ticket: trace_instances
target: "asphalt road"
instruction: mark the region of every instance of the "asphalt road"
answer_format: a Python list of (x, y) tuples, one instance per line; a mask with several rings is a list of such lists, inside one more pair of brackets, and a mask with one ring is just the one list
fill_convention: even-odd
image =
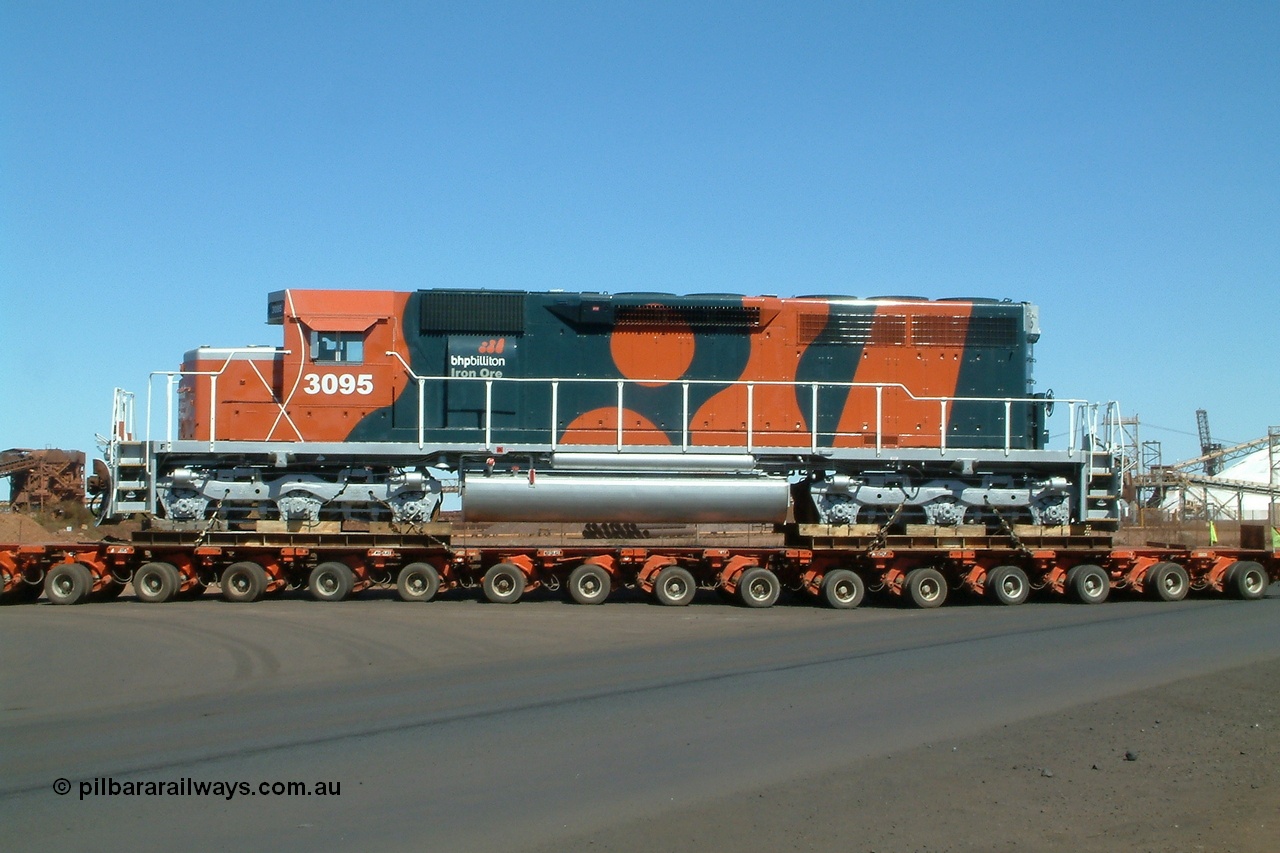
[[(758, 612), (701, 600), (689, 608), (662, 608), (633, 599), (587, 608), (548, 600), (501, 606), (460, 599), (410, 605), (388, 597), (324, 605), (300, 598), (233, 606), (214, 599), (149, 607), (129, 600), (73, 607), (25, 606), (0, 610), (0, 810), (6, 850), (278, 849), (283, 850), (518, 850), (626, 825), (630, 833), (681, 808), (847, 767), (873, 756), (956, 737), (1173, 681), (1280, 658), (1280, 596), (1259, 602), (1201, 599), (1172, 604), (1120, 600), (1097, 607), (1037, 602), (1014, 608), (950, 605), (934, 612), (872, 607), (842, 613), (796, 604)], [(227, 784), (235, 794), (91, 794), (109, 786)], [(256, 794), (262, 783), (337, 784), (337, 796)], [(69, 794), (54, 792), (59, 778), (69, 782)]]

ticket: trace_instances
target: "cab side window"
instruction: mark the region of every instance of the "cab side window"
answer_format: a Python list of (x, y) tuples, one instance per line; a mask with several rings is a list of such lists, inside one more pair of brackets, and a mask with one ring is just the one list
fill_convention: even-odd
[(324, 363), (341, 363), (358, 364), (363, 363), (364, 332), (328, 332), (311, 330), (310, 335), (310, 357), (313, 362)]

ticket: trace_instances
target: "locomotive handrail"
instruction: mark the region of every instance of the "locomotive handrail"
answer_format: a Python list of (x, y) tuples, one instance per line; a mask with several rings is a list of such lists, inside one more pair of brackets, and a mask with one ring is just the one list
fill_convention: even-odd
[[(947, 417), (949, 409), (957, 403), (986, 403), (1003, 407), (1003, 452), (1007, 457), (1013, 450), (1013, 408), (1014, 404), (1047, 406), (1050, 402), (1041, 397), (967, 397), (918, 395), (901, 382), (887, 382), (751, 380), (678, 379), (681, 389), (681, 451), (687, 451), (691, 445), (689, 392), (692, 386), (712, 386), (723, 389), (742, 387), (745, 392), (746, 425), (742, 441), (748, 453), (758, 446), (755, 419), (757, 386), (799, 389), (807, 385), (810, 389), (809, 436), (810, 451), (816, 455), (823, 446), (819, 418), (819, 389), (869, 389), (875, 394), (874, 447), (877, 457), (884, 453), (884, 393), (887, 388), (915, 403), (938, 403), (939, 455), (948, 453)], [(385, 355), (395, 359), (417, 386), (417, 443), (420, 449), (426, 448), (425, 390), (427, 381), (454, 382), (483, 382), (485, 390), (483, 437), (486, 450), (494, 448), (494, 383), (548, 385), (551, 411), (550, 446), (554, 450), (559, 444), (560, 389), (565, 384), (587, 385), (613, 382), (616, 388), (616, 422), (614, 443), (618, 451), (626, 450), (624, 418), (626, 387), (652, 385), (652, 379), (607, 379), (592, 377), (514, 377), (428, 376), (417, 374), (399, 352), (389, 351)], [(216, 398), (217, 381), (239, 354), (261, 354), (269, 348), (219, 348), (216, 353), (227, 356), (218, 370), (192, 371), (152, 371), (148, 385), (147, 414), (147, 441), (152, 437), (154, 377), (167, 377), (165, 442), (173, 442), (174, 412), (174, 387), (182, 377), (210, 376), (209, 447), (214, 450), (217, 441)], [(1112, 450), (1117, 446), (1112, 433), (1118, 418), (1109, 403), (1104, 412), (1084, 399), (1058, 398), (1052, 402), (1065, 404), (1068, 410), (1067, 454), (1073, 458), (1081, 443), (1077, 437), (1087, 437), (1090, 449)], [(291, 422), (285, 404), (277, 401), (281, 408), (280, 416)], [(861, 433), (831, 432), (832, 439)], [(290, 355), (290, 350), (271, 349), (272, 354)], [(270, 386), (250, 362), (264, 384)]]
[[(678, 381), (682, 390), (681, 451), (689, 449), (689, 390), (691, 386), (713, 386), (726, 389), (740, 387), (745, 389), (746, 425), (743, 438), (746, 451), (755, 448), (755, 389), (759, 386), (794, 388), (810, 387), (810, 450), (816, 454), (821, 446), (818, 422), (818, 388), (848, 389), (863, 388), (875, 391), (875, 449), (877, 457), (883, 453), (883, 394), (886, 389), (899, 391), (912, 401), (925, 404), (935, 402), (939, 405), (939, 453), (944, 456), (947, 450), (947, 415), (949, 406), (956, 403), (986, 403), (1002, 405), (1004, 413), (1004, 452), (1007, 457), (1012, 451), (1013, 405), (1018, 404), (1047, 406), (1051, 403), (1066, 404), (1068, 411), (1068, 455), (1073, 457), (1078, 449), (1077, 432), (1090, 436), (1092, 442), (1111, 448), (1115, 446), (1112, 436), (1099, 437), (1097, 427), (1097, 405), (1081, 398), (1056, 398), (1051, 401), (1041, 397), (965, 397), (918, 395), (901, 382), (869, 382), (756, 380), (683, 379)], [(485, 387), (484, 440), (486, 449), (493, 449), (493, 383), (549, 385), (551, 414), (550, 445), (554, 450), (559, 444), (559, 392), (562, 384), (595, 384), (614, 383), (617, 389), (615, 443), (619, 452), (625, 448), (623, 419), (625, 388), (630, 385), (651, 386), (654, 380), (587, 377), (502, 377), (423, 375), (416, 373), (399, 352), (387, 351), (386, 355), (395, 359), (418, 387), (418, 444), (425, 448), (425, 425), (424, 390), (427, 381), (456, 382), (483, 382)], [(1108, 412), (1103, 421), (1109, 431), (1114, 417)], [(854, 434), (834, 432), (832, 438)]]
[[(256, 354), (291, 355), (292, 350), (270, 347), (241, 347), (237, 348), (205, 348), (205, 351), (227, 355), (221, 366), (217, 371), (152, 371), (148, 378), (146, 413), (146, 439), (149, 444), (152, 440), (152, 401), (155, 377), (166, 376), (167, 388), (165, 399), (166, 422), (165, 443), (173, 443), (173, 409), (174, 385), (179, 378), (190, 376), (210, 376), (209, 446), (211, 450), (215, 449), (216, 435), (216, 424), (217, 378), (225, 372), (237, 355), (248, 353)], [(269, 390), (270, 385), (250, 359), (250, 366)]]

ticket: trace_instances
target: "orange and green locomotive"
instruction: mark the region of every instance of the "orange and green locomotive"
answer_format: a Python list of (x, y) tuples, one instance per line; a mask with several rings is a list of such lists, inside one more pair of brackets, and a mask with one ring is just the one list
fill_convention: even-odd
[(268, 322), (283, 328), (280, 346), (193, 350), (168, 378), (162, 403), (147, 408), (166, 423), (164, 438), (139, 438), (119, 428), (108, 455), (106, 515), (146, 512), (178, 524), (203, 525), (215, 520), (388, 521), (408, 526), (430, 520), (455, 488), (467, 520), (598, 522), (798, 522), (831, 525), (924, 523), (937, 526), (1109, 524), (1117, 517), (1114, 459), (1102, 453), (1083, 401), (1056, 401), (1066, 413), (1066, 447), (1050, 448), (1048, 424), (1055, 400), (1034, 390), (1032, 349), (1040, 334), (1035, 305), (985, 299), (798, 297), (433, 289), (414, 292), (285, 290), (268, 296)]

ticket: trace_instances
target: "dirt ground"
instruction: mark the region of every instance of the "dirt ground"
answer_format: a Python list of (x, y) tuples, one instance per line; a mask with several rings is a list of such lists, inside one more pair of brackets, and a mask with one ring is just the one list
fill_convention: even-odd
[(0, 542), (18, 544), (72, 541), (87, 536), (97, 538), (89, 531), (66, 530), (50, 531), (43, 527), (33, 518), (27, 514), (11, 512), (0, 512)]
[(1214, 853), (1273, 853), (1280, 850), (1280, 660), (1193, 679), (997, 729), (969, 739), (925, 744), (911, 751), (868, 760), (838, 772), (800, 779), (572, 841), (559, 849), (611, 851), (687, 850), (782, 851), (930, 851), (1075, 851), (1210, 851)]
[(65, 524), (55, 521), (42, 525), (32, 514), (0, 510), (0, 543), (13, 544), (36, 544), (98, 541), (110, 538), (127, 538), (129, 530), (138, 528), (136, 522), (118, 525)]

